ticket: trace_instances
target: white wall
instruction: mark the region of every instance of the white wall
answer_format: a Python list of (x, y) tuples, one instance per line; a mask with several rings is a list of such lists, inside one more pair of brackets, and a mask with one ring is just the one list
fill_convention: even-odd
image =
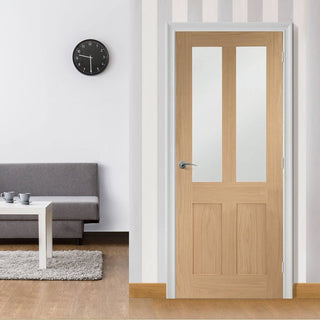
[[(129, 227), (129, 116), (132, 103), (134, 78), (133, 69), (135, 55), (131, 53), (134, 46), (135, 0), (1, 0), (0, 5), (0, 138), (0, 162), (98, 162), (100, 166), (101, 218), (100, 224), (91, 226), (86, 230), (117, 231), (127, 231)], [(85, 38), (94, 38), (103, 42), (109, 50), (110, 60), (108, 68), (101, 75), (90, 77), (82, 75), (73, 67), (72, 52), (76, 44)]]
[(157, 232), (158, 234), (157, 221), (158, 191), (158, 154), (157, 156), (158, 145), (154, 142), (158, 140), (158, 121), (157, 102), (158, 76), (157, 72), (158, 68), (158, 44), (156, 35), (158, 26), (158, 0), (142, 0), (142, 14), (141, 18), (142, 28), (142, 44), (141, 55), (143, 63), (142, 66), (142, 80), (141, 84), (142, 94), (141, 112), (142, 118), (142, 152), (141, 156), (142, 168), (142, 206), (141, 210), (142, 218), (142, 237), (143, 241), (142, 252), (142, 282), (152, 282), (154, 278), (157, 278), (157, 250), (154, 250), (154, 243), (157, 243)]

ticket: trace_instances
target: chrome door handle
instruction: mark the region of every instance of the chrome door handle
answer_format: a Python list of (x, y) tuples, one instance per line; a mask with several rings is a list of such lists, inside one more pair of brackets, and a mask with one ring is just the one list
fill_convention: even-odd
[(188, 166), (197, 166), (197, 165), (192, 163), (188, 163), (184, 161), (180, 161), (178, 164), (179, 168), (181, 169), (185, 169), (187, 165)]

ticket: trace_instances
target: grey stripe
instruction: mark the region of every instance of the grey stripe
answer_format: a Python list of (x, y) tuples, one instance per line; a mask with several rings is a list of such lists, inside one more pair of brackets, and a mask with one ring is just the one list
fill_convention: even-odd
[(232, 22), (233, 8), (233, 1), (231, 0), (219, 0), (218, 3), (218, 21), (221, 22)]
[(248, 0), (248, 22), (262, 22), (263, 20), (263, 0)]
[[(320, 282), (320, 272), (319, 245), (320, 241), (319, 224), (319, 209), (320, 205), (319, 190), (320, 173), (319, 170), (319, 153), (318, 139), (320, 132), (320, 128), (318, 124), (318, 120), (320, 116), (319, 102), (320, 98), (320, 66), (319, 62), (320, 44), (319, 32), (320, 28), (320, 21), (319, 17), (320, 7), (320, 0), (308, 0), (305, 5), (306, 21), (306, 35), (305, 33), (306, 49), (306, 104), (308, 108), (306, 123), (308, 140), (307, 145), (307, 201), (307, 257), (307, 282)], [(305, 58), (300, 56), (298, 59)]]
[(278, 21), (281, 22), (290, 22), (292, 21), (293, 13), (293, 0), (278, 0)]
[[(165, 136), (164, 132), (165, 116), (165, 112), (164, 108), (158, 108), (158, 153), (158, 204), (158, 277), (157, 281), (161, 283), (166, 282), (166, 241), (164, 241), (165, 230), (166, 228), (164, 212), (165, 212), (165, 169), (164, 165), (165, 161)], [(158, 105), (162, 106), (166, 104), (165, 95), (165, 68), (163, 67), (165, 64), (165, 31), (166, 23), (172, 21), (172, 0), (162, 0), (158, 2), (158, 80)]]
[(188, 0), (188, 22), (202, 22), (202, 0)]

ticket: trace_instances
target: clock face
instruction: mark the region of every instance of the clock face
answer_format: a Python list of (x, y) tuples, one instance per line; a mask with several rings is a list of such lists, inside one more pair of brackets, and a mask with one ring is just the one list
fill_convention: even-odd
[(73, 62), (76, 68), (82, 73), (86, 75), (96, 75), (100, 73), (107, 67), (109, 60), (109, 54), (107, 49), (101, 42), (92, 39), (88, 39), (81, 42), (76, 46), (73, 52)]

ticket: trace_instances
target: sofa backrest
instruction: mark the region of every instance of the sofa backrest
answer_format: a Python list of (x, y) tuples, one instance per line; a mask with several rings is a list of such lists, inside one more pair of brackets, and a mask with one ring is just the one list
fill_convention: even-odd
[(24, 193), (29, 192), (33, 195), (42, 196), (98, 196), (98, 165), (94, 163), (25, 163), (23, 164), (0, 164), (0, 192), (7, 191), (14, 191), (18, 193)]

